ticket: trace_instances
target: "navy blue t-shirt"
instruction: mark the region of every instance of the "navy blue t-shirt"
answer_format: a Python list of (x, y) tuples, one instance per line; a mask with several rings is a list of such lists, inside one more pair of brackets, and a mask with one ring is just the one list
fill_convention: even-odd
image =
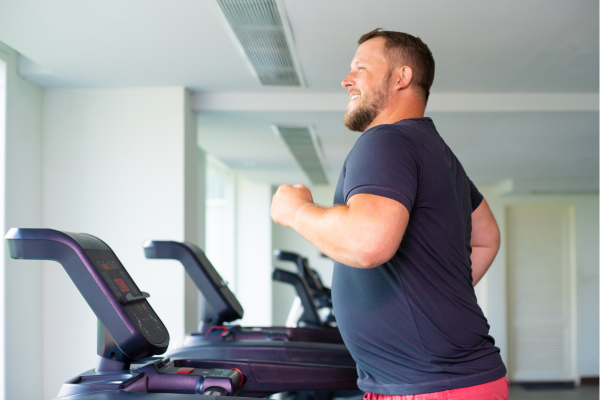
[(347, 157), (336, 188), (334, 204), (346, 204), (351, 196), (361, 193), (373, 194), (393, 199), (404, 205), (410, 213), (408, 225), (398, 250), (391, 260), (380, 266), (369, 269), (355, 268), (336, 262), (333, 275), (332, 294), (336, 318), (345, 343), (357, 363), (359, 388), (369, 392), (394, 395), (421, 394), (478, 385), (499, 379), (506, 375), (506, 369), (489, 333), (489, 326), (477, 302), (473, 286), (470, 256), (471, 214), (484, 199), (469, 179), (458, 160), (440, 136), (430, 118), (416, 118), (371, 128), (362, 134)]

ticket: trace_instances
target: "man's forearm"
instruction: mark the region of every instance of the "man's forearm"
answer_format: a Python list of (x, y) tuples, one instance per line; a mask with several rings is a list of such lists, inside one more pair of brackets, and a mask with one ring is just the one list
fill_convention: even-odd
[(313, 203), (311, 204), (306, 204), (297, 211), (294, 223), (293, 228), (308, 241), (316, 247), (322, 252), (333, 259), (346, 265), (359, 268), (365, 268), (365, 263), (361, 262), (360, 251), (360, 242), (362, 235), (359, 234), (359, 229), (354, 225), (349, 217), (349, 210), (347, 206), (340, 205), (327, 208)]
[(371, 268), (382, 264), (389, 260), (398, 249), (408, 222), (409, 215), (407, 209), (402, 205), (394, 200), (368, 194), (359, 194), (354, 196), (349, 200), (348, 205), (340, 205), (327, 208), (312, 204), (305, 204), (297, 210), (292, 227), (310, 242), (323, 252), (335, 260), (349, 266), (360, 268)]
[(312, 244), (324, 253), (336, 260), (352, 266), (360, 267), (353, 254), (358, 248), (353, 240), (355, 231), (347, 226), (351, 218), (348, 205), (341, 205), (328, 208), (315, 204), (309, 189), (300, 184), (292, 186), (284, 184), (280, 186), (274, 195), (271, 207), (271, 215), (274, 222), (295, 230)]
[(335, 260), (349, 266), (360, 268), (371, 268), (382, 264), (389, 260), (397, 251), (408, 223), (409, 213), (405, 206), (395, 200), (371, 194), (357, 194), (352, 196), (345, 205), (339, 205), (327, 208), (314, 204), (310, 191), (305, 186), (297, 184), (293, 187), (289, 185), (281, 185), (274, 195), (271, 210), (273, 221), (284, 226), (292, 228), (320, 250)]

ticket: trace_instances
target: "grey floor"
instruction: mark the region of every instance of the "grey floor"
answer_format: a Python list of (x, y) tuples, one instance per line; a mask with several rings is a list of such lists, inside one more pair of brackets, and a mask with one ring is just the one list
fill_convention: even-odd
[(509, 394), (510, 400), (590, 400), (599, 400), (599, 385), (583, 385), (573, 389), (536, 390), (525, 389), (523, 386), (517, 384), (510, 386)]

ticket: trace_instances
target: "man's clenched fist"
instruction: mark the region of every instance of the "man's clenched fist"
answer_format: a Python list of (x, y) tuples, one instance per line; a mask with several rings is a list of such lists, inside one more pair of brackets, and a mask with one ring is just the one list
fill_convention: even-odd
[(301, 184), (297, 184), (293, 186), (286, 184), (282, 184), (274, 195), (271, 207), (271, 216), (274, 222), (287, 227), (293, 227), (295, 220), (297, 211), (306, 204), (313, 203), (312, 195), (309, 189), (305, 186)]

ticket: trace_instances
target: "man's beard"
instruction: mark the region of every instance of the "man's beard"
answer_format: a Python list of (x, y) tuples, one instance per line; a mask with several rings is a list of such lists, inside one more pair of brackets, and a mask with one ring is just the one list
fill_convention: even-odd
[(350, 131), (364, 132), (367, 128), (385, 107), (386, 107), (389, 100), (389, 90), (388, 83), (391, 76), (391, 71), (383, 81), (381, 85), (374, 91), (373, 96), (363, 97), (361, 92), (361, 102), (355, 110), (351, 112), (347, 112), (344, 118), (344, 124)]

